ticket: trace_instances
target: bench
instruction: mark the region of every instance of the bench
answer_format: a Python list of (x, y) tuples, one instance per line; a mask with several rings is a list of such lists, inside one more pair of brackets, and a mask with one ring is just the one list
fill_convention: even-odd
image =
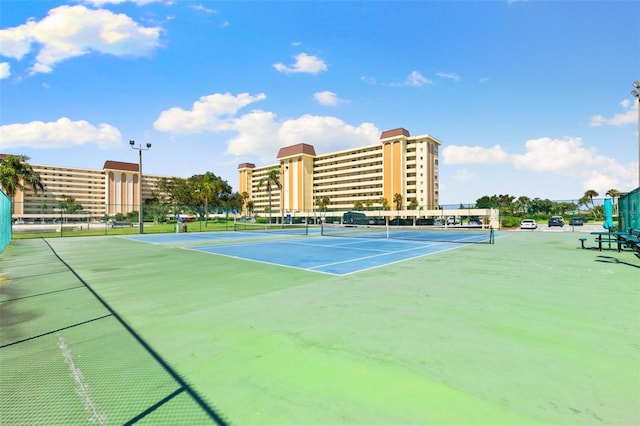
[(114, 222), (111, 224), (111, 228), (118, 228), (133, 227), (133, 223), (131, 222)]
[(592, 232), (591, 234), (596, 236), (594, 241), (598, 244), (597, 249), (602, 252), (603, 247), (603, 243), (608, 243), (609, 249), (612, 249), (611, 244), (613, 243), (617, 245), (617, 250), (618, 252), (622, 251), (623, 240), (620, 236), (620, 233), (616, 232)]
[(616, 236), (617, 237), (611, 237), (595, 238), (595, 240), (594, 241), (598, 243), (598, 248), (601, 252), (603, 243), (608, 243), (610, 247), (611, 243), (613, 243), (617, 245), (617, 250), (618, 252), (622, 251), (623, 240), (620, 238)]
[(628, 234), (619, 234), (619, 237), (623, 245), (627, 248), (633, 249), (640, 252), (640, 230), (636, 229), (630, 229)]
[(582, 249), (586, 249), (585, 245), (584, 245), (586, 240), (588, 239), (586, 238), (579, 238), (579, 240), (581, 243), (581, 247)]

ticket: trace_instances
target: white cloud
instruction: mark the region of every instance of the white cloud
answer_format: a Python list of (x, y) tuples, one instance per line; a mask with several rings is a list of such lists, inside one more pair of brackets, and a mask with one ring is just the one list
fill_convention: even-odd
[(274, 113), (263, 111), (253, 111), (234, 120), (229, 130), (234, 130), (238, 134), (227, 141), (227, 154), (245, 158), (255, 158), (260, 161), (270, 163), (275, 161), (275, 154), (280, 148), (300, 143), (305, 143), (313, 145), (317, 153), (329, 152), (372, 144), (379, 140), (380, 131), (370, 123), (363, 123), (358, 126), (349, 125), (336, 117), (304, 115), (300, 117), (282, 121), (278, 121)]
[(590, 169), (597, 164), (597, 167), (603, 168), (607, 166), (605, 157), (597, 156), (594, 149), (587, 149), (582, 146), (582, 142), (580, 138), (571, 138), (555, 139), (547, 137), (532, 139), (525, 142), (525, 154), (515, 154), (511, 157), (512, 163), (516, 168), (531, 170), (540, 173), (552, 173), (570, 176), (584, 174), (584, 169)]
[(10, 69), (10, 64), (6, 62), (0, 62), (0, 80), (8, 78), (11, 74)]
[(509, 155), (498, 145), (488, 148), (477, 146), (463, 146), (449, 145), (442, 150), (443, 160), (444, 164), (449, 164), (453, 165), (458, 164), (494, 164), (507, 162)]
[(290, 66), (287, 66), (281, 63), (274, 64), (273, 66), (277, 71), (285, 73), (304, 73), (317, 74), (326, 71), (328, 67), (323, 60), (315, 56), (305, 54), (307, 53), (302, 52), (295, 57), (296, 61), (294, 65)]
[(270, 162), (275, 160), (275, 154), (281, 147), (300, 143), (313, 144), (317, 152), (327, 152), (372, 144), (379, 140), (380, 131), (372, 123), (363, 123), (358, 126), (352, 126), (335, 117), (304, 115), (297, 118), (279, 121), (273, 112), (254, 110), (238, 116), (239, 109), (267, 98), (264, 94), (254, 96), (244, 93), (236, 96), (227, 93), (204, 96), (194, 103), (192, 109), (187, 111), (177, 107), (171, 108), (162, 112), (154, 124), (155, 128), (160, 131), (175, 133), (232, 132), (236, 134), (225, 142), (227, 146), (226, 154)]
[(620, 163), (614, 159), (598, 153), (596, 149), (584, 147), (581, 138), (571, 138), (555, 139), (544, 137), (536, 139), (528, 140), (525, 144), (526, 153), (522, 155), (512, 155), (512, 162), (516, 168), (525, 169), (540, 173), (548, 173), (561, 176), (576, 177), (582, 180), (584, 189), (594, 189), (602, 193), (612, 188), (629, 188), (629, 183), (636, 179), (638, 164), (631, 163), (626, 165)]
[(336, 94), (330, 91), (324, 91), (320, 92), (316, 92), (313, 96), (313, 99), (317, 102), (322, 105), (329, 106), (334, 106), (345, 101), (338, 98)]
[(458, 81), (462, 78), (456, 73), (437, 73), (436, 75), (441, 78), (450, 79), (456, 81)]
[(119, 146), (121, 142), (121, 135), (118, 129), (108, 124), (102, 124), (95, 126), (84, 120), (72, 121), (68, 117), (63, 117), (54, 122), (34, 121), (22, 124), (12, 124), (0, 126), (0, 133), (2, 137), (2, 148), (28, 147), (33, 148), (63, 148), (82, 145), (94, 144), (101, 148), (107, 148)]
[(376, 79), (371, 77), (366, 76), (362, 76), (361, 78), (360, 76), (360, 80), (368, 84), (373, 85), (377, 85), (378, 83)]
[(189, 7), (194, 10), (209, 14), (214, 14), (218, 13), (218, 11), (214, 9), (211, 9), (199, 4), (195, 5), (190, 5)]
[(635, 123), (637, 122), (637, 114), (638, 102), (632, 102), (627, 99), (620, 102), (623, 112), (617, 114), (610, 118), (606, 118), (601, 115), (596, 115), (591, 117), (590, 125), (594, 127), (605, 125), (617, 126)]
[[(525, 154), (510, 154), (506, 152), (498, 145), (491, 148), (485, 148), (477, 146), (447, 146), (442, 150), (443, 164), (451, 165), (468, 164), (482, 164), (493, 165), (501, 163), (511, 165), (514, 169), (530, 171), (540, 175), (557, 176), (561, 179), (576, 178), (583, 182), (584, 189), (594, 189), (603, 193), (612, 188), (624, 189), (629, 187), (629, 182), (636, 180), (638, 163), (621, 164), (614, 159), (600, 154), (593, 148), (584, 147), (581, 139), (573, 137), (557, 138), (543, 137), (529, 140), (524, 143)], [(455, 180), (461, 180), (471, 177), (468, 171), (462, 169), (456, 171)]]
[(139, 6), (163, 1), (164, 0), (84, 0), (82, 3), (91, 5), (97, 7), (101, 7), (107, 4), (120, 4), (124, 3), (129, 2), (133, 3)]
[(115, 14), (104, 9), (94, 10), (78, 5), (76, 6), (61, 6), (50, 10), (48, 16), (39, 21), (30, 20), (26, 23), (17, 27), (0, 30), (0, 55), (20, 60), (33, 49), (39, 49), (34, 63), (31, 69), (32, 73), (49, 73), (57, 63), (73, 57), (84, 55), (94, 52), (119, 56), (145, 56), (151, 54), (159, 45), (159, 37), (162, 30), (158, 27), (143, 27), (124, 14)]
[(177, 107), (171, 108), (162, 112), (159, 117), (154, 123), (154, 128), (160, 131), (166, 132), (187, 134), (192, 133), (200, 133), (204, 131), (216, 131), (225, 130), (230, 124), (232, 116), (240, 109), (252, 103), (266, 99), (266, 95), (261, 93), (253, 97), (247, 93), (242, 93), (236, 96), (229, 93), (224, 94), (214, 94), (202, 97), (194, 103), (191, 110), (187, 110)]
[(433, 84), (433, 81), (426, 78), (419, 72), (414, 70), (407, 77), (404, 81), (400, 82), (395, 82), (388, 85), (395, 87), (402, 87), (406, 86), (415, 87), (421, 87), (421, 86)]
[(407, 84), (414, 87), (418, 87), (422, 86), (426, 84), (432, 84), (432, 81), (427, 79), (421, 75), (418, 71), (413, 71), (409, 76), (407, 79)]

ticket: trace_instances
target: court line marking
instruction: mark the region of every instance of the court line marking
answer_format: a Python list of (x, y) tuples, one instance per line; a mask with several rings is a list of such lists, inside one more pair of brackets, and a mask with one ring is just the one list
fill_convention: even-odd
[[(205, 247), (184, 247), (185, 250), (193, 250), (240, 260), (255, 262), (263, 264), (300, 270), (309, 272), (320, 273), (335, 276), (344, 276), (401, 262), (425, 256), (465, 247), (470, 244), (453, 244), (441, 242), (430, 242), (430, 244), (425, 244), (401, 250), (388, 250), (375, 255), (356, 258), (344, 261), (335, 262), (306, 268), (250, 258), (222, 253), (215, 252), (214, 249), (229, 246), (236, 247), (238, 244), (227, 244)], [(424, 253), (390, 262), (343, 273), (336, 273), (319, 270), (317, 268), (356, 262), (366, 259), (388, 255), (438, 246), (446, 247), (451, 245), (451, 248), (445, 248), (428, 253)], [(263, 246), (266, 242), (262, 241), (260, 242), (242, 244), (242, 246)], [(337, 245), (325, 245), (303, 244), (309, 247), (333, 247)], [(352, 238), (352, 242), (338, 245), (342, 246), (362, 241), (362, 239)], [(407, 243), (420, 243), (415, 241), (407, 241)], [(366, 251), (366, 249), (360, 249), (356, 248), (353, 250), (359, 250)], [(392, 240), (384, 239), (384, 241), (394, 241)], [(283, 241), (282, 242), (289, 243), (289, 241)]]
[[(266, 265), (282, 267), (300, 270), (307, 272), (321, 273), (335, 276), (339, 276), (342, 274), (337, 274), (321, 271), (314, 271), (307, 268), (298, 267), (284, 264), (253, 259), (232, 255), (205, 250), (202, 248), (183, 248), (186, 250), (190, 250), (202, 252), (209, 254), (221, 256), (240, 260), (266, 264)], [(219, 247), (218, 245), (214, 247)]]
[[(347, 263), (357, 262), (368, 259), (374, 258), (378, 258), (386, 255), (390, 255), (398, 253), (402, 253), (406, 252), (430, 247), (431, 246), (424, 246), (420, 247), (417, 247), (400, 250), (392, 251), (388, 251), (373, 255), (360, 257), (352, 259), (335, 262), (328, 263), (323, 265), (316, 266), (309, 269), (312, 269), (329, 266), (337, 265)], [(414, 257), (418, 257), (422, 255), (418, 255)], [(383, 264), (378, 266), (384, 266)], [(389, 264), (388, 262), (384, 265)]]
[(85, 410), (91, 414), (88, 421), (102, 425), (107, 424), (107, 419), (104, 413), (100, 412), (94, 399), (91, 394), (89, 387), (80, 369), (76, 366), (70, 349), (67, 344), (66, 340), (60, 333), (58, 336), (58, 346), (62, 353), (63, 357), (69, 368), (72, 378), (77, 386), (76, 392), (80, 398)]

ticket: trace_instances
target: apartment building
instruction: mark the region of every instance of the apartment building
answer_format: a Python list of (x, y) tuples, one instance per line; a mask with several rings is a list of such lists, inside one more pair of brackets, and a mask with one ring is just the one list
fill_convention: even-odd
[[(34, 164), (30, 163), (33, 170), (38, 173), (44, 186), (44, 190), (36, 194), (28, 187), (24, 191), (18, 190), (13, 201), (13, 217), (25, 219), (55, 218), (60, 215), (59, 205), (68, 197), (72, 197), (83, 208), (75, 214), (92, 220), (102, 219), (105, 215), (112, 216), (118, 213), (126, 214), (132, 211), (138, 211), (140, 203), (140, 177), (139, 164), (107, 160), (102, 170)], [(144, 174), (142, 180), (142, 200), (150, 199), (158, 181), (163, 177)]]
[[(438, 150), (441, 142), (429, 134), (412, 136), (404, 127), (381, 132), (380, 143), (321, 155), (317, 155), (313, 146), (303, 143), (281, 148), (276, 157), (279, 163), (258, 167), (251, 163), (239, 164), (239, 192), (248, 194), (256, 212), (267, 212), (271, 204), (271, 212), (310, 212), (318, 209), (318, 200), (328, 196), (329, 204), (325, 207), (332, 210), (350, 210), (358, 202), (367, 207), (380, 209), (385, 198), (389, 206), (395, 206), (394, 197), (400, 193), (403, 208), (410, 206), (427, 211), (438, 207)], [(270, 171), (276, 170), (281, 187), (273, 186), (270, 194), (267, 190), (266, 181)]]

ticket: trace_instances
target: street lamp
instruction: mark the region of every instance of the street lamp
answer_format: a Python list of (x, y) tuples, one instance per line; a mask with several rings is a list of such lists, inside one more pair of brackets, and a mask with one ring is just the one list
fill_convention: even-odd
[(639, 163), (638, 170), (638, 184), (640, 187), (640, 91), (639, 93), (640, 87), (640, 81), (636, 81), (632, 84), (634, 85), (635, 89), (631, 91), (632, 95), (637, 98), (638, 104), (638, 159)]
[(151, 147), (151, 143), (146, 143), (146, 148), (143, 148), (141, 143), (137, 146), (139, 147), (135, 147), (135, 141), (130, 139), (129, 143), (132, 149), (137, 149), (139, 152), (139, 213), (139, 234), (143, 234), (144, 230), (143, 221), (143, 211), (142, 188), (142, 151), (148, 151)]
[(285, 164), (284, 169), (281, 169), (281, 180), (280, 178), (281, 184), (281, 226), (284, 225), (285, 210), (286, 204), (286, 200), (285, 183), (289, 166)]

